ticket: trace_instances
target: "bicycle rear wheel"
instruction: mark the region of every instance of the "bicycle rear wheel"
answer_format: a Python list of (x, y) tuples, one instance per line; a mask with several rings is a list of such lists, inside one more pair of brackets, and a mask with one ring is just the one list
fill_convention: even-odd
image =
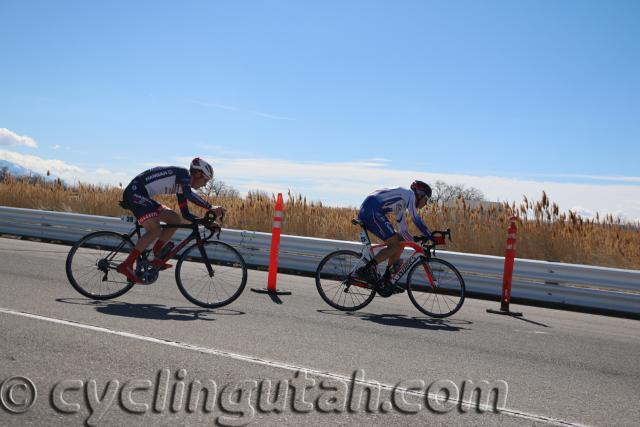
[(359, 282), (353, 281), (350, 277), (361, 261), (361, 255), (357, 252), (346, 250), (340, 250), (328, 254), (320, 263), (316, 271), (316, 286), (319, 293), (323, 300), (332, 307), (344, 311), (354, 311), (362, 308), (369, 304), (373, 299), (375, 295), (375, 290), (367, 288)]
[[(199, 306), (207, 308), (218, 308), (229, 304), (238, 298), (245, 288), (247, 277), (247, 269), (244, 259), (238, 251), (228, 244), (218, 241), (203, 242), (202, 246), (195, 244), (186, 249), (180, 258), (176, 266), (175, 277), (179, 290), (187, 300)], [(205, 255), (208, 262), (205, 262)], [(212, 269), (209, 272), (208, 266)]]
[(73, 245), (69, 252), (66, 262), (66, 271), (69, 282), (79, 293), (89, 298), (97, 300), (105, 300), (118, 297), (124, 294), (133, 286), (124, 275), (116, 271), (116, 266), (125, 260), (134, 246), (128, 236), (108, 231), (100, 231), (86, 235)]
[[(426, 259), (422, 262), (416, 263), (409, 272), (407, 280), (408, 295), (415, 307), (423, 313), (432, 317), (441, 318), (451, 316), (461, 308), (465, 298), (465, 287), (464, 280), (456, 268), (445, 260), (437, 258)], [(433, 278), (435, 287), (431, 286), (424, 267), (429, 269)]]

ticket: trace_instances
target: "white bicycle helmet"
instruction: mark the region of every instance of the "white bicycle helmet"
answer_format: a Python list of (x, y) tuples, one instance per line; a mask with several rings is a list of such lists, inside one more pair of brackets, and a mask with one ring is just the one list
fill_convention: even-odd
[(202, 172), (209, 180), (213, 178), (214, 173), (211, 165), (202, 159), (197, 157), (192, 160), (190, 167), (191, 171), (196, 170)]

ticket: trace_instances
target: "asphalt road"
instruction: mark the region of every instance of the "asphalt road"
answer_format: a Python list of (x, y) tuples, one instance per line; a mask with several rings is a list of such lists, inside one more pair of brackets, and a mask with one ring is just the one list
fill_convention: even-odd
[[(253, 293), (249, 288), (266, 286), (266, 273), (250, 269), (247, 289), (236, 302), (220, 310), (205, 310), (189, 304), (177, 290), (171, 270), (150, 286), (137, 286), (117, 300), (96, 303), (81, 296), (68, 284), (64, 268), (67, 246), (0, 238), (0, 425), (298, 425), (302, 424), (323, 425), (636, 425), (640, 415), (640, 334), (639, 321), (524, 306), (511, 307), (525, 313), (521, 319), (488, 314), (486, 308), (497, 308), (498, 303), (469, 299), (453, 318), (442, 320), (426, 318), (413, 307), (405, 294), (377, 300), (360, 312), (349, 314), (335, 311), (322, 301), (311, 278), (279, 274), (277, 287), (293, 291), (278, 304), (265, 295)], [(498, 386), (499, 411), (469, 407), (463, 391), (483, 379)], [(435, 393), (444, 388), (450, 391), (451, 400), (436, 399)]]

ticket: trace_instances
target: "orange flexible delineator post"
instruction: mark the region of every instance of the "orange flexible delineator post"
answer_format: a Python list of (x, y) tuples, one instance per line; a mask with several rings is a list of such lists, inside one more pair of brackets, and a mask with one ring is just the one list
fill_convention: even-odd
[(487, 309), (487, 312), (495, 314), (501, 314), (515, 316), (522, 316), (522, 313), (518, 312), (510, 312), (509, 307), (511, 296), (512, 279), (515, 257), (515, 251), (517, 232), (517, 228), (516, 223), (517, 217), (514, 216), (510, 218), (511, 223), (508, 230), (503, 277), (503, 283), (501, 297), (501, 305), (500, 310), (495, 310)]
[(252, 288), (252, 291), (260, 293), (266, 293), (280, 295), (290, 295), (291, 291), (277, 290), (276, 285), (278, 265), (278, 260), (282, 222), (283, 218), (284, 207), (282, 193), (278, 193), (278, 197), (275, 207), (275, 213), (273, 222), (272, 233), (269, 268), (268, 279), (268, 288)]

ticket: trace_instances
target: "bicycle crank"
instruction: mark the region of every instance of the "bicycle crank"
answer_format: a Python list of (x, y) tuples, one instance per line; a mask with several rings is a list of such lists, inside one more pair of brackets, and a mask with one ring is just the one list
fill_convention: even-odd
[(142, 280), (144, 284), (152, 284), (158, 279), (159, 275), (159, 270), (145, 260), (139, 260), (136, 267), (136, 275)]

